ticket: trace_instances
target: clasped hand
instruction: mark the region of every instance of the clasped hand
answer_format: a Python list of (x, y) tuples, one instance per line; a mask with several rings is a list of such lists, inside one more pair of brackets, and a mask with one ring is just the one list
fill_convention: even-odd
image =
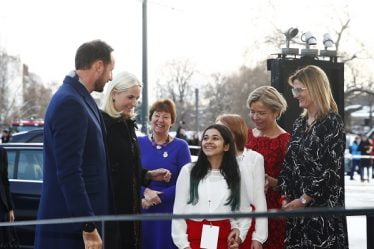
[(283, 200), (282, 205), (282, 209), (285, 210), (293, 210), (305, 208), (305, 205), (301, 203), (300, 199), (295, 199), (289, 202), (286, 201), (288, 200)]
[(153, 190), (149, 188), (145, 188), (144, 193), (144, 197), (142, 200), (142, 208), (147, 209), (150, 207), (161, 203), (161, 200), (159, 196), (160, 194), (161, 196), (162, 192)]
[[(228, 248), (231, 249), (237, 249), (239, 248), (241, 243), (242, 243), (240, 236), (240, 232), (239, 229), (235, 228), (233, 229), (232, 229), (228, 237)], [(251, 246), (250, 249), (262, 249), (262, 243), (256, 240), (252, 240)]]
[(101, 238), (96, 228), (93, 232), (83, 232), (83, 236), (84, 246), (85, 249), (102, 249), (103, 247), (103, 243)]
[(163, 168), (158, 168), (160, 169), (150, 170), (148, 171), (146, 175), (146, 178), (150, 180), (157, 181), (162, 181), (169, 182), (171, 178), (172, 173), (168, 170)]

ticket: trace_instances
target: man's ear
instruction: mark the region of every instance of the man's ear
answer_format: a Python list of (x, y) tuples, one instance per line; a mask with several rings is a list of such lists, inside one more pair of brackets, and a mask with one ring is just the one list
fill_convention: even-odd
[(98, 60), (94, 62), (93, 67), (95, 72), (99, 74), (103, 74), (101, 73), (103, 72), (105, 67), (104, 68), (104, 64), (102, 60)]

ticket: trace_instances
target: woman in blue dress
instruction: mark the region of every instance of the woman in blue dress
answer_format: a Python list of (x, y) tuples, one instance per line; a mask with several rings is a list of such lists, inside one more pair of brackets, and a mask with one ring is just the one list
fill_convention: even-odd
[[(172, 137), (169, 133), (171, 126), (175, 123), (176, 117), (176, 110), (174, 102), (169, 99), (163, 99), (155, 102), (150, 109), (149, 118), (152, 130), (150, 135), (138, 138), (141, 154), (141, 161), (144, 169), (153, 170), (161, 167), (167, 169), (171, 172), (172, 176), (170, 182), (160, 182), (152, 181), (148, 187), (142, 189), (142, 201), (143, 213), (172, 213), (175, 196), (175, 187), (177, 178), (182, 167), (187, 163), (191, 162), (191, 158), (188, 146), (185, 140)], [(142, 237), (143, 235), (142, 245), (143, 249), (172, 249), (176, 248), (171, 237), (171, 220), (163, 221), (142, 221)]]

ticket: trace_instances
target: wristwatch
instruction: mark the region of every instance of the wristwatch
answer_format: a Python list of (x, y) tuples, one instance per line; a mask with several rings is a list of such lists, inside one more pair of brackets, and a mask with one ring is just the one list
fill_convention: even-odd
[(300, 198), (301, 203), (304, 205), (305, 205), (309, 202), (304, 198), (303, 194)]
[(96, 227), (95, 223), (91, 222), (87, 222), (89, 223), (84, 223), (83, 226), (83, 231), (86, 232), (93, 232), (96, 228)]

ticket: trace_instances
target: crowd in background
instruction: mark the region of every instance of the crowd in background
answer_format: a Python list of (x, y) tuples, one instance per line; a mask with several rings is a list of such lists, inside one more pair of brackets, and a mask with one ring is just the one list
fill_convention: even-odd
[[(361, 181), (362, 182), (374, 180), (374, 158), (373, 160), (374, 154), (374, 139), (370, 139), (364, 134), (362, 135), (356, 135), (353, 142), (349, 147), (349, 151), (352, 157), (348, 174), (350, 176), (350, 180), (354, 180), (354, 175), (356, 171), (359, 176)], [(365, 176), (365, 171), (366, 173), (366, 179)]]

